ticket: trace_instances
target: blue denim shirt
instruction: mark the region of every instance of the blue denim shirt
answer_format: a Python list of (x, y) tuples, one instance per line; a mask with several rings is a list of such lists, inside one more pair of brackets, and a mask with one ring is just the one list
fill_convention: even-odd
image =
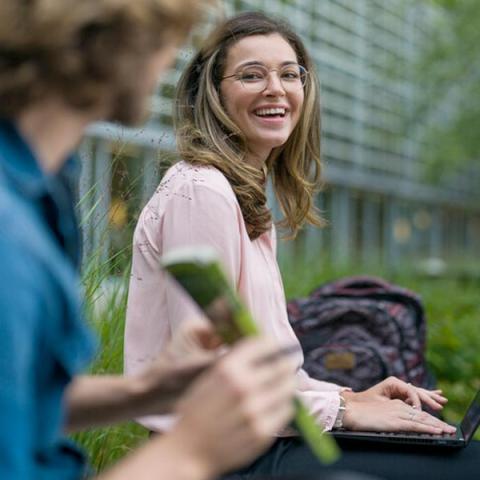
[(85, 469), (84, 457), (62, 434), (64, 415), (62, 398), (68, 382), (86, 366), (93, 353), (93, 339), (82, 318), (78, 271), (79, 250), (78, 229), (74, 211), (72, 183), (76, 163), (72, 158), (57, 175), (46, 175), (39, 167), (34, 155), (13, 124), (0, 119), (0, 420), (0, 479), (28, 480), (81, 479)]

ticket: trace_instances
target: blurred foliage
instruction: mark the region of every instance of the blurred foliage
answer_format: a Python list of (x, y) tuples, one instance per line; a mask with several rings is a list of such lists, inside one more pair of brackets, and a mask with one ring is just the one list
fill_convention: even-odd
[[(99, 256), (94, 254), (84, 269), (83, 284), (86, 299), (85, 306), (86, 315), (96, 332), (99, 342), (99, 346), (95, 360), (91, 368), (91, 373), (100, 374), (123, 374), (123, 340), (127, 298), (127, 292), (130, 269), (129, 265), (125, 266), (124, 251), (105, 262), (99, 262)], [(147, 430), (133, 421), (105, 428), (97, 428), (76, 434), (72, 437), (87, 450), (92, 467), (96, 471), (101, 471), (127, 454), (136, 446), (148, 436)], [(123, 275), (112, 275), (122, 269)]]
[[(467, 168), (480, 157), (480, 104), (478, 100), (480, 93), (480, 58), (478, 54), (478, 46), (480, 42), (480, 2), (476, 0), (423, 0), (426, 5), (434, 8), (430, 17), (425, 23), (426, 33), (420, 43), (415, 66), (412, 71), (414, 80), (418, 87), (414, 107), (410, 110), (408, 131), (415, 136), (415, 131), (422, 131), (423, 148), (421, 153), (427, 165), (427, 175), (431, 180), (438, 181), (460, 168)], [(418, 2), (413, 2), (413, 7), (418, 9)]]

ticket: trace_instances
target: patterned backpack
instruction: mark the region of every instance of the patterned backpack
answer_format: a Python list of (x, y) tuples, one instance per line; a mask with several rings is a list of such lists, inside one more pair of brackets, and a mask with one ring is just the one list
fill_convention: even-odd
[(418, 386), (431, 389), (434, 383), (428, 372), (424, 355), (426, 330), (424, 310), (419, 297), (414, 293), (374, 277), (360, 276), (342, 279), (319, 287), (306, 298), (294, 300), (288, 303), (288, 313), (291, 324), (301, 343), (305, 357), (304, 369), (314, 378), (352, 387), (356, 391), (364, 390), (391, 375)]

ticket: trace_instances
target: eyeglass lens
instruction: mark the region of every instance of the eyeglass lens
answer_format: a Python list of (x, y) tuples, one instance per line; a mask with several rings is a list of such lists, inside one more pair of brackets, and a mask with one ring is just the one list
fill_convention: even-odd
[(270, 70), (265, 67), (260, 65), (256, 66), (250, 66), (240, 71), (237, 77), (245, 88), (251, 91), (262, 91), (266, 89), (270, 80), (269, 76), (270, 72), (276, 72), (285, 91), (290, 91), (297, 90), (301, 88), (305, 85), (307, 73), (304, 67), (297, 65), (287, 65), (278, 70), (276, 69)]

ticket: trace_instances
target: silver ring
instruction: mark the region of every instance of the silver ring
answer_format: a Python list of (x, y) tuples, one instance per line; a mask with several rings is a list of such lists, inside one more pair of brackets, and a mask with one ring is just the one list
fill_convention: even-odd
[(414, 418), (416, 414), (416, 411), (412, 411), (411, 413), (410, 411), (410, 416), (409, 420), (412, 421), (413, 421)]

